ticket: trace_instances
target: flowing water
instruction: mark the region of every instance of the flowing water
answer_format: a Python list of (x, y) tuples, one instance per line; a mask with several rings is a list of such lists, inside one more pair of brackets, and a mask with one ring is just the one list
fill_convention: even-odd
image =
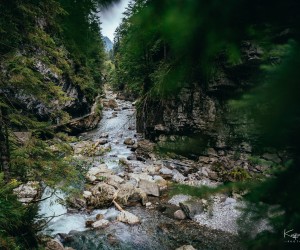
[[(55, 236), (58, 234), (63, 237), (59, 238), (65, 246), (70, 246), (77, 250), (116, 249), (154, 249), (166, 250), (169, 249), (175, 249), (183, 245), (192, 245), (197, 249), (240, 249), (237, 238), (227, 233), (208, 229), (188, 220), (179, 221), (167, 216), (156, 210), (150, 210), (140, 206), (126, 208), (126, 210), (136, 215), (141, 219), (141, 223), (137, 225), (128, 225), (114, 220), (119, 212), (114, 208), (95, 210), (90, 213), (86, 212), (68, 213), (66, 207), (60, 203), (64, 198), (64, 194), (58, 190), (50, 199), (46, 199), (40, 206), (40, 214), (50, 218), (56, 216), (48, 223), (45, 233)], [(81, 136), (83, 140), (96, 140), (104, 133), (108, 133), (108, 140), (111, 146), (111, 150), (102, 157), (95, 158), (95, 163), (103, 161), (112, 169), (121, 172), (122, 168), (119, 164), (119, 159), (126, 158), (133, 153), (123, 142), (125, 138), (131, 138), (136, 139), (135, 122), (135, 110), (131, 103), (127, 101), (117, 100), (119, 109), (115, 110), (107, 109), (103, 111), (103, 117), (97, 129), (84, 134)], [(95, 220), (96, 214), (103, 214), (105, 219), (112, 221), (106, 229), (89, 229), (85, 227), (86, 220)], [(50, 196), (53, 191), (47, 188), (43, 194), (43, 198)], [(115, 98), (114, 92), (106, 91), (107, 98), (111, 99)]]

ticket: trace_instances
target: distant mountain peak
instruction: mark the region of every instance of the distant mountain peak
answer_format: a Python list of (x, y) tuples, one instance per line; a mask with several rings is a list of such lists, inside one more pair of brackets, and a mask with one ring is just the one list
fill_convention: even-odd
[(104, 45), (105, 47), (105, 51), (108, 52), (113, 49), (113, 43), (107, 36), (103, 36)]

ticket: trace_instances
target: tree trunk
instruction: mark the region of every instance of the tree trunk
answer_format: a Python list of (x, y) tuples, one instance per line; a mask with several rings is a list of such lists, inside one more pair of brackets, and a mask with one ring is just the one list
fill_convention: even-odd
[(4, 174), (4, 178), (6, 182), (9, 182), (10, 178), (9, 155), (9, 151), (8, 134), (8, 130), (6, 122), (6, 113), (4, 108), (0, 108), (0, 162), (1, 168)]

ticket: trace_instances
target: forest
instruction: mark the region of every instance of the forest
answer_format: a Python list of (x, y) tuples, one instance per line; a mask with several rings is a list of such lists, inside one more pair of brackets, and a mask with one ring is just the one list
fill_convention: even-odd
[(121, 21), (114, 34), (113, 49), (106, 47), (99, 11), (111, 8), (121, 1), (115, 0), (1, 0), (0, 8), (0, 249), (44, 249), (53, 250), (70, 249), (175, 249), (179, 250), (208, 249), (298, 249), (300, 245), (300, 197), (298, 193), (300, 181), (300, 81), (300, 15), (300, 2), (296, 0), (210, 0), (160, 0), (130, 0)]

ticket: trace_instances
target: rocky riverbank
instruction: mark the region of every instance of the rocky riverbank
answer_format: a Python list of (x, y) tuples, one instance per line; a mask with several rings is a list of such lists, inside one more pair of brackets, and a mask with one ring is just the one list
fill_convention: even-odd
[[(236, 221), (241, 213), (238, 207), (244, 206), (241, 195), (237, 193), (230, 193), (215, 195), (204, 198), (195, 198), (183, 194), (170, 195), (170, 190), (175, 183), (195, 186), (205, 186), (214, 187), (226, 181), (234, 181), (257, 177), (263, 178), (268, 175), (267, 170), (281, 158), (274, 153), (252, 158), (250, 146), (245, 144), (240, 147), (239, 151), (227, 151), (210, 148), (197, 160), (192, 160), (179, 156), (175, 158), (157, 153), (155, 144), (145, 139), (135, 131), (135, 108), (131, 102), (118, 99), (112, 91), (106, 91), (106, 97), (103, 101), (103, 118), (99, 124), (98, 129), (81, 135), (80, 141), (72, 144), (75, 158), (89, 163), (90, 167), (85, 174), (86, 182), (80, 196), (68, 198), (68, 207), (64, 210), (67, 215), (49, 225), (54, 231), (56, 236), (64, 245), (78, 249), (110, 249), (175, 249), (185, 245), (191, 245), (197, 249), (242, 249), (238, 236), (238, 226)], [(62, 229), (60, 221), (64, 223), (66, 229)], [(66, 226), (73, 219), (73, 224)], [(78, 225), (74, 228), (75, 219)]]

